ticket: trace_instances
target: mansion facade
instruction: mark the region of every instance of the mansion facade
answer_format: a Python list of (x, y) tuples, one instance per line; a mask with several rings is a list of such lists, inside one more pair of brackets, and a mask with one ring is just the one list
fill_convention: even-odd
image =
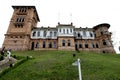
[(20, 50), (77, 50), (94, 51), (106, 53), (106, 52), (115, 53), (115, 51), (112, 44), (111, 37), (112, 33), (107, 30), (111, 27), (110, 26), (108, 23), (104, 23), (97, 25), (92, 28), (87, 28), (89, 27), (83, 28), (81, 27), (77, 28), (72, 24), (74, 23), (66, 24), (61, 24), (59, 21), (56, 27), (36, 27), (38, 22), (40, 21), (37, 11), (35, 7), (36, 6), (12, 6), (14, 10), (7, 32), (6, 32), (4, 41), (3, 46), (4, 47), (7, 49), (11, 49), (15, 51)]

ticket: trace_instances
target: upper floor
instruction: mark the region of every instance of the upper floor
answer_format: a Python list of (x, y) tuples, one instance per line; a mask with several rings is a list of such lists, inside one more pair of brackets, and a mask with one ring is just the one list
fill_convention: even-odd
[(76, 39), (94, 39), (98, 37), (102, 37), (101, 36), (103, 37), (103, 35), (111, 36), (111, 34), (108, 30), (110, 26), (109, 24), (105, 24), (104, 22), (104, 24), (100, 24), (96, 26), (95, 26), (92, 28), (86, 28), (88, 27), (84, 28), (80, 27), (81, 28), (75, 28), (75, 26), (73, 26), (73, 23), (69, 24), (63, 24), (57, 23), (59, 24), (55, 27), (46, 27), (34, 28), (31, 33), (31, 38), (34, 39), (41, 39), (39, 38), (44, 39), (49, 39), (47, 38), (52, 39), (57, 39), (57, 37), (74, 37)]

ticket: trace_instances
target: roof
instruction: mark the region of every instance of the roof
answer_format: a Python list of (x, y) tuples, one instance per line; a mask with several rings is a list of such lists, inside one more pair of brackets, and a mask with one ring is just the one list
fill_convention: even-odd
[(103, 23), (98, 25), (97, 25), (92, 28), (95, 29), (96, 29), (102, 26), (106, 26), (108, 29), (110, 26), (111, 25), (107, 23)]
[(75, 31), (93, 31), (93, 28), (89, 28), (85, 27), (87, 28), (83, 28), (79, 27), (81, 28), (75, 28)]
[(57, 27), (61, 26), (59, 27), (63, 26), (66, 27), (64, 26), (69, 26), (74, 27), (72, 22), (69, 24), (60, 24), (60, 22), (57, 23), (59, 24), (55, 27)]
[(36, 13), (37, 17), (37, 20), (40, 21), (37, 11), (35, 6), (29, 6), (19, 5), (21, 6), (15, 5), (17, 6), (12, 6), (13, 9), (21, 7), (29, 7), (34, 9)]
[(45, 27), (41, 26), (43, 27), (37, 27), (32, 30), (56, 30), (58, 28), (54, 27), (51, 27), (47, 26), (49, 27)]

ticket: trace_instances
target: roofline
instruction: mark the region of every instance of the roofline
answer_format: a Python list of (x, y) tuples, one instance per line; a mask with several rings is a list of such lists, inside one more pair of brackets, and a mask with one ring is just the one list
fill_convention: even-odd
[(99, 24), (93, 27), (93, 29), (97, 29), (99, 27), (105, 25), (108, 29), (110, 26), (110, 24), (106, 23), (101, 23), (103, 24)]
[(31, 6), (19, 5), (16, 5), (12, 6), (13, 9), (17, 7), (30, 7), (35, 9), (37, 17), (37, 19), (40, 23), (40, 21), (37, 10), (35, 6)]

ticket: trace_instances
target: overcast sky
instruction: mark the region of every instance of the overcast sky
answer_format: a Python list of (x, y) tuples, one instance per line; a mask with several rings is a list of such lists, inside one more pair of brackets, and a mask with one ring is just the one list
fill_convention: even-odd
[(120, 35), (119, 37), (120, 31), (119, 29), (120, 25), (120, 0), (0, 0), (0, 11), (1, 9), (0, 18), (0, 46), (1, 48), (4, 40), (4, 35), (6, 32), (8, 28), (9, 22), (11, 18), (13, 12), (12, 5), (32, 5), (36, 6), (36, 7), (40, 20), (39, 24), (38, 22), (38, 27), (44, 26), (47, 27), (47, 26), (54, 27), (57, 25), (58, 21), (61, 23), (67, 24), (73, 22), (73, 25), (77, 27), (87, 27), (91, 28), (95, 26), (96, 25), (103, 23), (109, 23), (111, 26), (109, 30), (109, 31), (113, 32), (113, 36), (112, 37), (114, 41), (114, 46), (116, 51), (118, 52), (118, 47), (120, 43)]

